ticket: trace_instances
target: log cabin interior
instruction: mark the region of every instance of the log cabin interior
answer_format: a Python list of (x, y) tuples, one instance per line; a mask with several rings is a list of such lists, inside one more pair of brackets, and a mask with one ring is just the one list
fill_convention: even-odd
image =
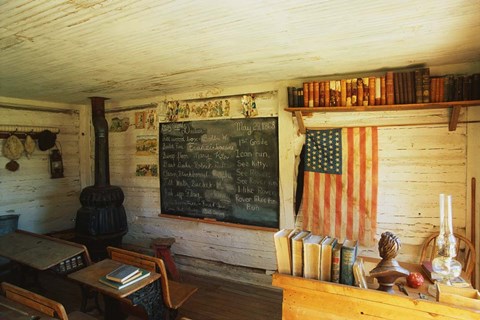
[[(474, 287), (479, 289), (479, 197), (475, 194), (480, 174), (480, 101), (478, 97), (480, 66), (480, 1), (283, 1), (17, 0), (0, 3), (0, 138), (0, 215), (18, 220), (18, 229), (84, 244), (94, 260), (104, 259), (109, 245), (163, 257), (169, 273), (201, 288), (180, 309), (177, 318), (204, 319), (358, 319), (379, 308), (354, 296), (355, 314), (341, 313), (338, 306), (351, 300), (331, 300), (337, 307), (307, 307), (322, 302), (288, 301), (285, 294), (295, 286), (284, 279), (271, 280), (278, 273), (274, 233), (280, 229), (308, 228), (340, 239), (353, 228), (366, 239), (356, 248), (359, 256), (379, 258), (378, 244), (382, 234), (388, 231), (396, 235), (402, 244), (396, 259), (401, 263), (419, 264), (423, 242), (440, 229), (439, 194), (452, 195), (452, 231), (469, 239), (474, 244), (477, 259), (471, 280)], [(376, 177), (363, 177), (363, 184), (376, 190), (366, 198), (374, 197), (374, 209), (363, 209), (357, 218), (342, 219), (332, 194), (317, 201), (321, 215), (309, 215), (315, 205), (305, 205), (307, 194), (324, 194), (325, 188), (308, 181), (302, 165), (302, 151), (308, 131), (375, 127)], [(341, 85), (355, 79), (386, 79), (388, 73), (411, 75), (412, 100), (398, 100), (347, 106), (341, 96), (336, 105), (310, 99), (312, 109), (288, 95), (314, 83)], [(81, 298), (73, 282), (62, 279), (48, 281), (44, 292), (77, 311)], [(419, 70), (429, 71), (430, 94), (436, 88), (438, 96), (415, 100), (415, 74)], [(470, 78), (469, 95), (459, 99), (448, 99), (445, 81)], [(5, 151), (6, 141), (15, 134), (26, 147), (26, 136), (32, 136), (37, 146), (32, 152)], [(238, 130), (248, 147), (228, 154), (229, 145), (215, 140), (234, 136)], [(339, 290), (300, 283), (301, 293), (326, 290), (332, 295)], [(104, 204), (102, 196), (111, 200), (115, 209), (91, 209), (96, 202)], [(403, 312), (394, 308), (392, 319), (402, 319)], [(74, 291), (68, 301), (61, 301), (70, 294), (62, 294), (68, 287)], [(179, 132), (193, 140), (178, 142)], [(40, 138), (45, 129), (53, 133), (53, 137)], [(335, 221), (325, 218), (331, 207)], [(442, 87), (433, 85), (433, 79), (441, 79)], [(397, 302), (406, 310), (410, 308), (404, 300)], [(455, 319), (454, 308), (444, 311)], [(60, 161), (61, 171), (50, 168)], [(217, 180), (203, 176), (208, 170)], [(200, 139), (199, 131), (210, 133)]]

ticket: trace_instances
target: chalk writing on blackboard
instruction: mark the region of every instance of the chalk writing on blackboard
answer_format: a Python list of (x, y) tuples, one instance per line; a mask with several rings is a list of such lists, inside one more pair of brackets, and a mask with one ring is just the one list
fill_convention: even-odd
[(251, 118), (247, 119), (237, 119), (160, 123), (159, 145), (161, 205), (162, 214), (208, 219), (225, 222), (265, 227), (278, 228), (279, 220), (279, 179), (278, 156), (278, 118)]

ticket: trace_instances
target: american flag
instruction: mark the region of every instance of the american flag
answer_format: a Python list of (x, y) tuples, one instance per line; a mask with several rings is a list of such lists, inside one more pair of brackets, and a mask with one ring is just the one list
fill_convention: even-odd
[(307, 130), (306, 141), (304, 184), (302, 207), (303, 217), (303, 228), (315, 234), (335, 236), (340, 239), (355, 239), (364, 245), (372, 245), (376, 231), (377, 208), (378, 168), (378, 143), (376, 126), (368, 128), (349, 128), (326, 130)]

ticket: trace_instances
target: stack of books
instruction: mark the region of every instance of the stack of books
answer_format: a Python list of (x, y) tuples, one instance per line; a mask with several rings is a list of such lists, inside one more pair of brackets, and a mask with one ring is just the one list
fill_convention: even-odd
[(149, 276), (150, 272), (146, 270), (136, 267), (129, 265), (124, 264), (122, 265), (99, 279), (99, 281), (104, 284), (119, 290), (124, 288)]
[(340, 242), (337, 238), (326, 235), (316, 235), (307, 230), (293, 229), (283, 229), (274, 234), (274, 240), (276, 253), (278, 272), (282, 274), (287, 274), (295, 276), (350, 285), (354, 285), (355, 281), (354, 276), (353, 266), (357, 256), (357, 251), (358, 244), (357, 240), (352, 240), (346, 239)]

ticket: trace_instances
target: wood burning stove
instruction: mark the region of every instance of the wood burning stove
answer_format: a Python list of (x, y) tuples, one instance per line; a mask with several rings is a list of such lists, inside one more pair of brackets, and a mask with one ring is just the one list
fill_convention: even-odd
[(93, 260), (101, 260), (107, 256), (106, 246), (120, 246), (122, 241), (122, 237), (127, 233), (128, 229), (125, 209), (123, 205), (124, 197), (124, 193), (120, 187), (110, 185), (109, 162), (108, 131), (108, 124), (105, 118), (105, 101), (108, 98), (98, 97), (90, 97), (92, 108), (92, 119), (95, 135), (95, 185), (86, 187), (81, 191), (80, 200), (82, 206), (77, 212), (75, 230), (77, 241), (86, 245)]

